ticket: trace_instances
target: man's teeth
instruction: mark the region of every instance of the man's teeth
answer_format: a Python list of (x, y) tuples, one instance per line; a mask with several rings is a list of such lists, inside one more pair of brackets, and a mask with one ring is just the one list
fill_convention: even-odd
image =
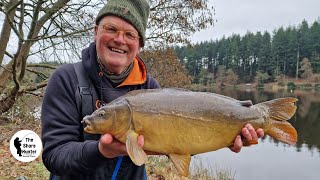
[(111, 49), (112, 51), (120, 53), (125, 53), (125, 51), (120, 49), (112, 48)]

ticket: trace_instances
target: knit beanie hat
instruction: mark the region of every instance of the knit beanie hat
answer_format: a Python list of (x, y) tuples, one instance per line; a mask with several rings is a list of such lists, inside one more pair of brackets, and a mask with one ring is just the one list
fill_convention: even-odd
[(150, 8), (148, 2), (145, 0), (109, 0), (105, 6), (100, 10), (96, 18), (96, 24), (99, 24), (100, 20), (104, 17), (108, 15), (114, 15), (119, 17), (125, 20), (134, 26), (138, 32), (142, 43), (143, 47), (146, 39), (145, 35), (147, 24), (149, 13)]

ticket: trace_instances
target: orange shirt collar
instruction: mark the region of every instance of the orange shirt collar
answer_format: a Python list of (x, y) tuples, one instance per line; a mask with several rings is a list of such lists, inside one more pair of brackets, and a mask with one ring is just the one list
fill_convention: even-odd
[(127, 85), (134, 85), (141, 84), (145, 83), (147, 75), (145, 64), (143, 62), (139, 57), (136, 57), (133, 62), (134, 63), (132, 69), (132, 70), (126, 79), (120, 85), (116, 86), (119, 87)]

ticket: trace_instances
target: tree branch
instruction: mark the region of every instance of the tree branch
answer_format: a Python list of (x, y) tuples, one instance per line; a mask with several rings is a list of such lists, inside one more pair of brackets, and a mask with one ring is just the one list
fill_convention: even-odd
[[(6, 55), (12, 59), (14, 58), (14, 56), (8, 52), (6, 51), (5, 50), (5, 55)], [(1, 64), (1, 63), (0, 62), (0, 64)]]
[[(13, 31), (14, 31), (18, 38), (23, 41), (23, 38), (16, 27), (15, 27), (14, 23), (12, 19), (14, 18), (14, 14), (11, 18), (11, 16), (6, 16), (6, 18)], [(14, 12), (18, 5), (21, 5), (19, 4), (23, 1), (19, 1), (15, 3), (14, 2), (16, 1), (13, 0), (12, 2), (14, 3), (11, 7), (9, 7), (7, 11), (6, 10), (5, 14), (10, 14), (11, 12), (12, 11), (15, 15), (15, 12)], [(23, 16), (22, 14), (21, 16)]]
[(19, 92), (19, 95), (21, 95), (25, 93), (34, 91), (47, 86), (48, 80), (46, 80), (40, 83), (35, 85), (29, 86), (22, 88), (21, 89)]
[(30, 64), (26, 66), (29, 67), (38, 67), (52, 69), (56, 69), (56, 67), (54, 66), (43, 64)]
[(4, 66), (0, 64), (0, 67), (9, 72), (12, 73), (12, 71), (8, 69)]
[[(2, 64), (4, 57), (4, 55), (6, 51), (7, 44), (8, 44), (11, 33), (11, 26), (7, 18), (5, 18), (3, 22), (2, 27), (0, 38), (0, 64)], [(6, 14), (6, 17), (13, 18), (15, 14), (15, 12), (11, 12), (8, 14)], [(0, 80), (2, 75), (1, 71), (0, 70)], [(17, 0), (12, 0), (11, 3), (13, 3)]]
[(23, 25), (24, 23), (24, 14), (25, 10), (24, 3), (23, 1), (21, 2), (20, 15), (19, 30), (19, 31), (21, 35), (21, 37), (24, 37)]
[(31, 72), (39, 76), (43, 79), (45, 79), (50, 78), (48, 76), (41, 72), (33, 70), (27, 68), (27, 71)]
[(17, 69), (17, 64), (18, 64), (17, 60), (17, 56), (19, 55), (15, 55), (13, 60), (12, 69), (13, 80), (14, 80), (16, 90), (19, 90), (20, 86), (20, 84), (17, 77), (17, 71), (16, 73)]
[[(38, 32), (34, 34), (38, 34), (38, 33), (43, 26), (55, 13), (66, 5), (70, 0), (58, 0), (57, 2), (53, 4), (53, 6), (49, 9), (47, 9), (45, 10), (46, 14), (42, 16), (39, 20), (37, 24), (37, 27), (35, 28), (35, 32)], [(33, 39), (33, 37), (32, 37), (28, 39)]]
[(32, 39), (30, 38), (34, 37), (35, 34), (38, 34), (38, 32), (35, 32), (35, 29), (37, 24), (40, 11), (41, 7), (43, 3), (43, 0), (38, 0), (38, 1), (34, 10), (33, 17), (32, 19), (30, 28), (29, 33), (27, 37), (27, 39)]
[(63, 38), (71, 36), (79, 33), (86, 32), (93, 29), (93, 27), (89, 27), (91, 28), (85, 28), (87, 29), (77, 31), (62, 35), (59, 36), (55, 35), (49, 36), (39, 37), (32, 39), (27, 39), (26, 42), (32, 41), (30, 42), (36, 41), (48, 39), (52, 39)]
[(9, 3), (9, 4), (13, 3), (11, 7), (10, 6), (6, 12), (6, 14), (8, 14), (12, 11), (16, 11), (15, 10), (20, 4), (20, 2), (21, 4), (23, 0), (18, 1), (14, 0), (10, 2)]

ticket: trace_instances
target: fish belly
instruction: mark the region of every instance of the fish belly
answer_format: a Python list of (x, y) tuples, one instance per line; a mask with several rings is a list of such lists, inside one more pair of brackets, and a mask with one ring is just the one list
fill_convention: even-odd
[(143, 134), (145, 139), (144, 149), (150, 151), (168, 154), (172, 153), (177, 154), (197, 154), (205, 152), (217, 150), (228, 146), (232, 144), (234, 139), (240, 132), (245, 123), (242, 121), (231, 121), (227, 122), (222, 119), (213, 120), (197, 119), (165, 114), (146, 113), (146, 112), (139, 113), (135, 112), (133, 120), (137, 119), (142, 126), (141, 128), (136, 130), (139, 134)]

